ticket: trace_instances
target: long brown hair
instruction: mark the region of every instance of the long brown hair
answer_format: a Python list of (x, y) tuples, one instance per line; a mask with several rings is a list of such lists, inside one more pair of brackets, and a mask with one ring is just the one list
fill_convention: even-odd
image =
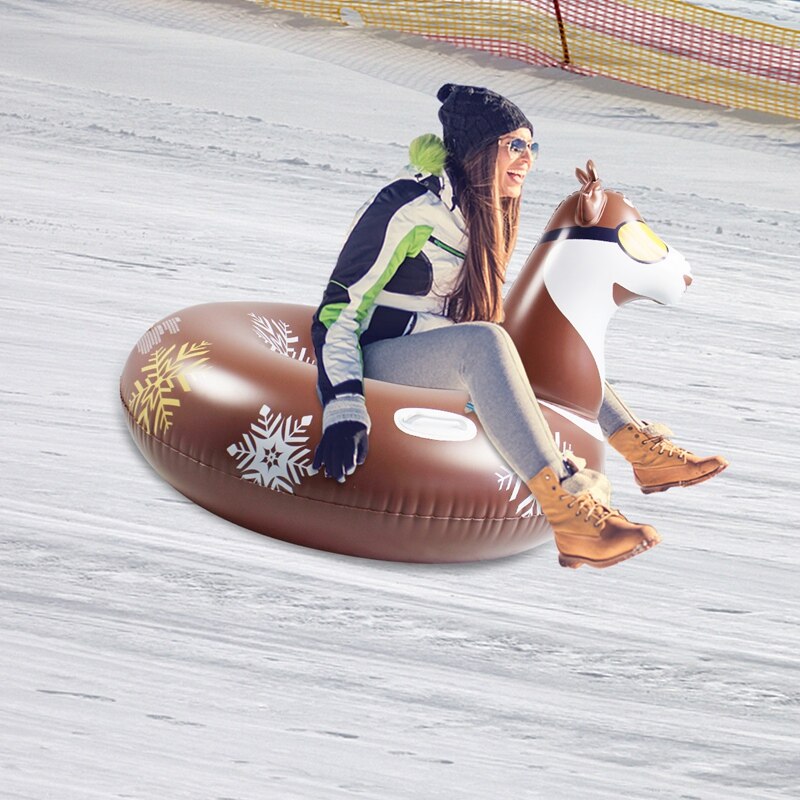
[(458, 283), (449, 298), (448, 316), (456, 322), (481, 320), (495, 322), (503, 321), (502, 291), (507, 265), (516, 243), (518, 229), (520, 198), (500, 197), (497, 178), (498, 162), (498, 148), (496, 143), (492, 143), (464, 161), (461, 166), (448, 160), (448, 170), (454, 179), (458, 203), (465, 217), (468, 239), (466, 257)]

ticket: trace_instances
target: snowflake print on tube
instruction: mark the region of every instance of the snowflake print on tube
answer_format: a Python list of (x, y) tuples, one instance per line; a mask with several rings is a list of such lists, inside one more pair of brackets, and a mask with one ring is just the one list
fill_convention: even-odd
[(171, 428), (173, 413), (181, 404), (180, 399), (174, 395), (179, 387), (185, 394), (192, 390), (188, 378), (190, 374), (203, 366), (208, 361), (209, 342), (203, 341), (199, 343), (183, 343), (175, 354), (175, 345), (159, 348), (149, 357), (147, 362), (140, 370), (145, 377), (143, 382), (136, 380), (129, 398), (129, 407), (138, 424), (149, 432), (164, 432)]
[[(316, 368), (305, 355), (311, 351), (311, 307), (261, 303), (217, 303), (180, 310), (181, 335), (214, 342), (200, 380), (194, 381), (191, 392), (180, 395), (182, 406), (169, 429), (156, 431), (140, 425), (126, 401), (130, 430), (144, 455), (171, 484), (200, 505), (236, 523), (291, 542), (347, 554), (392, 560), (440, 562), (502, 557), (531, 547), (549, 537), (549, 529), (524, 484), (512, 492), (497, 480), (506, 465), (488, 441), (477, 417), (463, 417), (467, 398), (464, 392), (422, 389), (367, 380), (366, 386), (373, 426), (374, 452), (345, 485), (310, 474), (313, 449), (321, 435), (321, 413), (316, 391)], [(397, 424), (395, 416), (407, 410), (462, 421), (474, 432), (468, 437), (421, 437)], [(127, 401), (149, 357), (134, 350), (122, 378), (122, 398)], [(584, 447), (597, 448), (597, 441), (585, 436)], [(167, 333), (163, 347), (174, 345)]]
[(285, 417), (280, 413), (273, 413), (268, 405), (264, 405), (260, 410), (260, 420), (252, 423), (250, 432), (242, 435), (241, 441), (228, 447), (227, 452), (237, 460), (237, 466), (243, 477), (269, 489), (292, 493), (303, 477), (309, 474), (310, 466), (307, 429), (313, 418), (309, 414), (296, 421), (291, 415)]
[(314, 358), (307, 354), (307, 347), (302, 347), (298, 350), (294, 347), (299, 341), (299, 336), (293, 334), (290, 326), (283, 320), (268, 319), (263, 316), (252, 313), (248, 315), (253, 319), (253, 328), (261, 340), (274, 352), (311, 364), (316, 364)]

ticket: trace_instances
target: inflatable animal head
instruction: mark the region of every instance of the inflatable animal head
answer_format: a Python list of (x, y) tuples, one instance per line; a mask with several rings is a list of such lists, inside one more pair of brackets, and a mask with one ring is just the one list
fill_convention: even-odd
[(634, 205), (622, 193), (603, 188), (595, 165), (590, 159), (584, 168), (575, 169), (581, 188), (561, 202), (504, 301), (505, 327), (515, 341), (537, 395), (593, 417), (602, 399), (602, 381), (605, 373), (604, 344), (608, 322), (622, 304), (645, 298), (664, 305), (677, 303), (692, 282), (690, 266), (683, 256), (652, 231)]
[(637, 299), (649, 299), (662, 304), (674, 304), (680, 299), (692, 281), (690, 265), (677, 250), (667, 245), (644, 221), (640, 213), (624, 194), (603, 188), (593, 161), (589, 160), (585, 169), (577, 168), (575, 173), (582, 187), (563, 202), (556, 211), (537, 247), (550, 243), (559, 245), (552, 248), (545, 281), (569, 282), (574, 288), (576, 283), (588, 280), (593, 287), (606, 286), (617, 305)]

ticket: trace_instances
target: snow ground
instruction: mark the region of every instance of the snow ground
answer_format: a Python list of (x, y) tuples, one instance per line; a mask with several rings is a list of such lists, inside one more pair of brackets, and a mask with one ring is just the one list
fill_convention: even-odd
[(800, 28), (800, 2), (796, 0), (691, 0), (691, 4), (749, 19), (757, 20), (771, 24), (796, 29)]
[[(797, 550), (797, 297), (799, 123), (736, 113), (384, 33), (333, 27), (236, 0), (1, 0), (0, 9), (0, 302), (3, 317), (0, 461), (3, 487), (0, 577), (0, 795), (11, 800), (115, 798), (537, 798), (770, 799), (800, 795)], [(669, 423), (684, 444), (730, 457), (727, 473), (702, 486), (644, 498), (615, 453), (608, 458), (617, 503), (629, 516), (656, 524), (666, 541), (653, 552), (607, 572), (561, 570), (551, 546), (495, 563), (429, 567), (361, 561), (302, 549), (234, 527), (183, 499), (153, 473), (131, 443), (118, 403), (117, 380), (128, 352), (150, 323), (190, 303), (258, 297), (316, 304), (351, 215), (367, 196), (402, 165), (408, 140), (436, 127), (435, 89), (446, 80), (490, 85), (516, 99), (536, 122), (543, 153), (525, 197), (523, 228), (512, 273), (519, 268), (557, 202), (574, 188), (573, 167), (592, 156), (609, 185), (626, 190), (653, 228), (691, 259), (696, 280), (681, 307), (634, 305), (621, 310), (609, 334), (609, 374), (637, 411)]]

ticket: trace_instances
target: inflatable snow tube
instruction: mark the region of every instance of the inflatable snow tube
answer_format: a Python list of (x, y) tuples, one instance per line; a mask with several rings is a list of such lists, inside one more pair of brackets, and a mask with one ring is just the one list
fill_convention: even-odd
[[(372, 423), (368, 460), (344, 484), (309, 473), (321, 429), (321, 409), (316, 393), (316, 371), (310, 337), (312, 307), (271, 303), (230, 302), (201, 305), (181, 310), (150, 327), (130, 354), (122, 375), (120, 390), (129, 428), (140, 451), (161, 476), (192, 501), (239, 525), (289, 542), (348, 555), (409, 562), (458, 562), (498, 558), (525, 551), (550, 538), (550, 527), (524, 483), (506, 465), (486, 437), (463, 392), (424, 389), (366, 380), (365, 392)], [(559, 445), (579, 453), (593, 468), (602, 468), (603, 444), (590, 425), (548, 403), (541, 406)]]

